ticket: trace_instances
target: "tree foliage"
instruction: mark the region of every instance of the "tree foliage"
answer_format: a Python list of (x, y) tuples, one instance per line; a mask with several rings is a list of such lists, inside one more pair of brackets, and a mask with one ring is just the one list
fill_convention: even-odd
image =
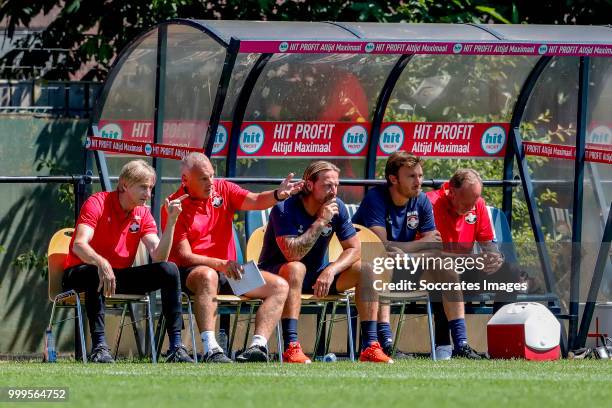
[[(4, 22), (6, 39), (14, 41), (15, 48), (0, 58), (0, 67), (3, 77), (68, 79), (77, 72), (86, 70), (85, 79), (105, 79), (114, 58), (131, 40), (148, 27), (170, 18), (265, 20), (281, 20), (399, 22), (425, 22), (466, 23), (473, 22), (571, 24), (607, 24), (612, 10), (612, 0), (573, 0), (509, 1), (453, 0), (442, 2), (434, 0), (405, 0), (401, 2), (382, 0), (358, 1), (334, 0), (231, 0), (209, 1), (187, 0), (51, 0), (0, 0), (0, 20)], [(19, 27), (29, 27), (35, 17), (41, 14), (54, 14), (55, 9), (60, 11), (44, 31), (30, 33), (23, 37), (14, 37)], [(14, 69), (15, 66), (40, 68)]]

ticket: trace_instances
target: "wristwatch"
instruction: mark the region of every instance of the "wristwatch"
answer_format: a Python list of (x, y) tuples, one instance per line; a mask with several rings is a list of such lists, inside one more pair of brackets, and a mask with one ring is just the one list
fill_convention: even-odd
[(274, 197), (276, 201), (283, 201), (287, 198), (284, 199), (280, 198), (278, 194), (278, 189), (275, 189), (274, 192)]

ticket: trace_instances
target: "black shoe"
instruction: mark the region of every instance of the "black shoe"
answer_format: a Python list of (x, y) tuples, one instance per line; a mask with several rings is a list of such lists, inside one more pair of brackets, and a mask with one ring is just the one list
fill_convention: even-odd
[(223, 351), (219, 349), (214, 349), (216, 350), (211, 350), (211, 351), (202, 356), (202, 361), (206, 363), (233, 363), (233, 362), (230, 358), (225, 355)]
[(237, 362), (245, 363), (250, 362), (268, 362), (268, 353), (266, 347), (256, 346), (252, 346), (248, 348), (236, 358)]
[(467, 344), (464, 344), (459, 347), (453, 349), (452, 356), (454, 358), (463, 358), (479, 360), (484, 358), (483, 357), (475, 351)]
[(186, 350), (185, 346), (181, 345), (177, 347), (176, 346), (173, 350), (169, 350), (166, 360), (167, 363), (194, 363), (193, 359), (189, 355)]
[(94, 363), (113, 363), (115, 362), (110, 353), (109, 347), (105, 344), (100, 344), (93, 349), (91, 354), (88, 360)]
[(405, 353), (401, 351), (396, 349), (394, 354), (392, 347), (392, 342), (391, 344), (384, 346), (383, 349), (384, 353), (395, 360), (410, 359), (414, 359), (415, 357), (413, 354)]

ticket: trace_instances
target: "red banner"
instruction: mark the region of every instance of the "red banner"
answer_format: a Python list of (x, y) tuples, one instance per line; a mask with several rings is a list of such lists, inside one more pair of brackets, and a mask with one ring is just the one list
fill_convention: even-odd
[[(107, 138), (132, 142), (149, 143), (153, 143), (154, 128), (153, 121), (139, 120), (118, 120), (108, 121), (104, 120), (99, 122), (98, 127), (94, 126), (94, 135), (97, 137)], [(207, 131), (208, 122), (204, 121), (194, 121), (173, 120), (164, 122), (162, 145), (196, 148), (200, 148), (203, 144), (204, 138)], [(227, 157), (229, 134), (231, 127), (231, 122), (227, 121), (219, 124), (217, 131), (212, 153), (212, 157)]]
[(368, 139), (370, 128), (370, 123), (334, 122), (244, 122), (239, 140), (238, 157), (298, 157), (302, 158), (337, 157), (364, 157), (367, 152)]
[(183, 159), (186, 155), (194, 151), (203, 152), (203, 149), (150, 143), (116, 139), (112, 139), (103, 137), (93, 137), (91, 136), (86, 138), (85, 148), (91, 150), (98, 150), (113, 153), (156, 157), (179, 160)]
[(425, 157), (504, 157), (508, 137), (509, 123), (442, 123), (388, 122), (382, 124), (377, 156), (384, 157), (397, 150), (404, 150)]
[[(545, 143), (531, 142), (523, 142), (524, 150), (526, 155), (571, 160), (575, 160), (575, 154), (576, 150), (574, 146)], [(611, 150), (588, 147), (585, 150), (585, 160), (588, 161), (608, 164), (612, 164), (612, 152)], [(594, 146), (591, 143), (590, 146)]]
[[(364, 122), (244, 122), (239, 136), (237, 157), (268, 157), (333, 158), (366, 157), (371, 124)], [(426, 157), (503, 157), (505, 150), (509, 125), (505, 123), (435, 123), (389, 122), (383, 124), (376, 156), (384, 157), (396, 150), (402, 149)], [(116, 120), (100, 122), (93, 135), (100, 138), (153, 145), (153, 121)], [(167, 121), (164, 125), (164, 147), (188, 147), (201, 150), (205, 122), (177, 122)], [(228, 153), (231, 121), (222, 121), (218, 126), (211, 157), (226, 157)]]
[[(108, 138), (147, 143), (153, 143), (154, 131), (154, 122), (150, 120), (101, 120), (93, 130), (96, 137)], [(207, 130), (208, 122), (204, 121), (176, 120), (165, 120), (163, 127), (163, 133), (161, 143), (167, 145), (181, 146), (198, 148), (202, 147)]]

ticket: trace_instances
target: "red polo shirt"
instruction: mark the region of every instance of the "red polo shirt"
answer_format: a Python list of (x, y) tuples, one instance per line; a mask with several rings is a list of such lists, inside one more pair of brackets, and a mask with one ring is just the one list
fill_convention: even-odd
[[(129, 267), (133, 264), (141, 238), (148, 234), (157, 234), (157, 227), (148, 207), (138, 206), (131, 211), (126, 213), (120, 205), (118, 191), (95, 193), (86, 200), (80, 211), (77, 227), (81, 224), (87, 225), (94, 229), (94, 234), (89, 244), (98, 254), (106, 259), (115, 270)], [(72, 250), (75, 234), (70, 242), (69, 253), (64, 263), (64, 269), (85, 263)]]
[[(248, 191), (233, 183), (219, 179), (214, 179), (213, 191), (210, 197), (204, 200), (199, 200), (188, 197), (182, 201), (182, 211), (176, 223), (173, 241), (173, 246), (169, 260), (180, 266), (189, 266), (181, 264), (176, 253), (176, 244), (187, 238), (194, 254), (228, 260), (236, 260), (236, 248), (233, 236), (232, 224), (234, 213), (240, 209)], [(185, 194), (185, 190), (181, 187), (178, 191), (170, 196), (169, 201)], [(162, 228), (165, 229), (167, 214), (164, 206), (162, 212)]]
[(449, 183), (445, 182), (441, 189), (432, 191), (426, 193), (432, 204), (436, 226), (442, 237), (443, 243), (459, 243), (467, 250), (472, 250), (474, 242), (483, 242), (492, 241), (494, 237), (493, 231), (484, 199), (481, 196), (477, 201), (474, 208), (464, 215), (458, 215), (452, 208), (451, 203), (446, 193), (449, 187)]

